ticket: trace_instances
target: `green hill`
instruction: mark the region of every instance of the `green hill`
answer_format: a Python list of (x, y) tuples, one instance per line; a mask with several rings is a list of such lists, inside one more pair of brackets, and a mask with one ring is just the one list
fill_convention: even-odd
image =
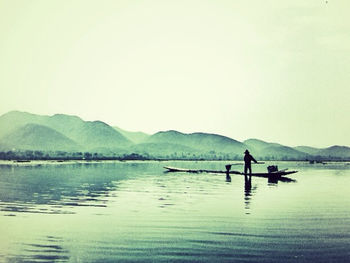
[(61, 114), (57, 114), (52, 116), (44, 116), (27, 113), (26, 112), (12, 111), (0, 117), (0, 127), (1, 129), (0, 138), (7, 134), (9, 135), (18, 128), (30, 123), (41, 125), (48, 127), (62, 134), (73, 141), (82, 146), (82, 150), (88, 150), (101, 147), (104, 148), (124, 148), (132, 145), (132, 142), (126, 138), (112, 127), (103, 122), (99, 121), (89, 122), (91, 121), (83, 121), (80, 117)]
[(170, 131), (165, 131), (159, 132), (149, 137), (146, 141), (148, 143), (167, 143), (176, 145), (180, 145), (189, 147), (199, 152), (207, 153), (210, 152), (225, 153), (242, 155), (246, 147), (245, 145), (237, 141), (227, 137), (215, 134), (201, 133), (195, 133), (187, 134), (172, 130)]
[(267, 142), (257, 139), (247, 139), (249, 140), (245, 140), (243, 143), (248, 146), (248, 149), (252, 151), (256, 151), (260, 152), (262, 150), (267, 147), (274, 146), (279, 147), (277, 146), (282, 146), (282, 145), (275, 143), (271, 143)]
[(68, 151), (73, 151), (77, 150), (81, 148), (77, 143), (58, 132), (48, 127), (42, 125), (34, 124), (27, 124), (14, 130), (0, 139), (0, 144), (2, 149), (11, 150), (15, 149), (18, 150), (33, 150), (54, 151), (61, 150)]
[(242, 159), (245, 149), (249, 149), (254, 157), (258, 159), (267, 159), (288, 160), (295, 159), (300, 160), (317, 158), (332, 159), (350, 159), (350, 148), (345, 146), (334, 146), (322, 149), (314, 148), (306, 146), (290, 147), (275, 143), (271, 143), (256, 139), (251, 139), (241, 142), (222, 135), (198, 132), (188, 134), (173, 130), (158, 132), (152, 135), (140, 132), (130, 132), (117, 127), (113, 127), (101, 121), (85, 121), (76, 116), (61, 114), (46, 116), (17, 111), (12, 111), (0, 116), (0, 151), (8, 151), (13, 149), (74, 152), (74, 157), (78, 158), (82, 157), (91, 158), (91, 156), (112, 156), (112, 157), (137, 154), (151, 158), (218, 159)]
[(148, 156), (152, 156), (158, 158), (176, 158), (185, 157), (192, 158), (194, 153), (196, 157), (200, 156), (200, 152), (197, 150), (187, 146), (183, 145), (168, 143), (142, 143), (129, 147), (130, 151), (143, 155)]
[(126, 138), (132, 142), (136, 144), (141, 143), (142, 143), (151, 135), (141, 132), (132, 132), (124, 130), (118, 127), (114, 126), (113, 128), (116, 130)]
[(350, 158), (350, 147), (342, 146), (335, 145), (327, 148), (321, 149), (318, 151), (316, 155), (319, 155), (325, 157), (343, 157)]
[(294, 149), (298, 150), (298, 151), (306, 153), (312, 155), (317, 155), (320, 150), (321, 149), (317, 148), (306, 146), (296, 146), (298, 147), (294, 147)]
[(43, 124), (44, 120), (47, 116), (43, 116), (29, 113), (25, 112), (15, 111), (11, 111), (1, 116), (0, 117), (0, 138), (10, 133), (20, 127), (30, 123)]
[(298, 150), (309, 154), (315, 157), (330, 158), (350, 158), (350, 147), (342, 146), (335, 145), (327, 148), (323, 148), (323, 149), (306, 146), (298, 146), (294, 148)]
[(100, 147), (122, 148), (130, 146), (133, 143), (130, 141), (110, 126), (103, 122), (99, 121), (84, 121), (78, 117), (59, 114), (53, 116), (48, 118), (47, 121), (48, 125), (54, 129), (64, 134), (68, 137), (89, 149)]
[(276, 143), (271, 143), (256, 139), (250, 139), (245, 141), (244, 142), (244, 143), (253, 155), (258, 158), (267, 159), (305, 159), (310, 154), (303, 152), (299, 151), (291, 147), (286, 146)]

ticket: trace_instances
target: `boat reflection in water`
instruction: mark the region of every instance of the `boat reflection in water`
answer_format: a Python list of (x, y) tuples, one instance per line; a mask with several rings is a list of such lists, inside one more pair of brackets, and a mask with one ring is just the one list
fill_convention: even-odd
[[(244, 197), (245, 209), (247, 210), (246, 214), (251, 214), (247, 211), (250, 210), (250, 205), (252, 197), (254, 194), (257, 188), (257, 186), (252, 187), (252, 175), (246, 174), (244, 176)], [(267, 181), (269, 185), (273, 185), (277, 186), (277, 185), (279, 181), (284, 182), (290, 183), (291, 182), (296, 182), (296, 180), (286, 177), (278, 177), (270, 176), (272, 177), (267, 177)], [(226, 167), (226, 182), (231, 182), (230, 169), (231, 168), (228, 164)]]
[[(244, 191), (245, 209), (250, 210), (250, 205), (251, 199), (255, 192), (257, 188), (255, 185), (252, 189), (252, 176), (250, 175), (244, 175), (245, 178)], [(284, 182), (290, 183), (291, 182), (296, 182), (296, 180), (286, 177), (268, 177), (268, 181), (267, 179), (269, 185), (273, 185), (277, 186), (277, 185), (279, 181)], [(249, 212), (246, 212), (246, 214), (249, 214)]]

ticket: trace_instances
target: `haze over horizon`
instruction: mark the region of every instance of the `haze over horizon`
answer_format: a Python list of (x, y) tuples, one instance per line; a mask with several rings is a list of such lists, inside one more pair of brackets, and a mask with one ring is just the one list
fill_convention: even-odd
[(241, 141), (251, 138), (292, 146), (303, 145), (318, 147), (327, 147), (333, 145), (350, 145), (349, 131), (350, 93), (348, 86), (350, 67), (350, 43), (348, 11), (350, 7), (350, 1), (293, 0), (281, 1), (164, 1), (38, 1), (0, 1), (0, 89), (0, 115), (12, 110), (16, 110), (45, 115), (62, 114), (76, 115), (85, 120), (100, 120), (127, 130), (151, 133), (164, 130), (175, 130), (187, 133), (202, 132), (221, 134)]

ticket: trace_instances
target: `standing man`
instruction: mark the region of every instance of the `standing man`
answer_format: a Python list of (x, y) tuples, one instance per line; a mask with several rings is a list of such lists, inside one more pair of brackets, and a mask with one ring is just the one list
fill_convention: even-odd
[(254, 161), (256, 164), (257, 162), (249, 152), (247, 149), (244, 153), (245, 153), (244, 160), (245, 163), (244, 168), (244, 172), (246, 175), (249, 169), (249, 174), (253, 173), (252, 172), (251, 165), (251, 161)]

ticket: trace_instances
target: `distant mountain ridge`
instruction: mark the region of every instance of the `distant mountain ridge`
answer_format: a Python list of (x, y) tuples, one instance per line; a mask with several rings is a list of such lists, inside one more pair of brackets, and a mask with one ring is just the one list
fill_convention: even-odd
[[(17, 129), (31, 123), (44, 126), (54, 130), (65, 136), (77, 144), (81, 146), (81, 150), (92, 150), (95, 148), (107, 147), (108, 148), (121, 148), (129, 146), (133, 143), (106, 123), (99, 121), (90, 122), (88, 121), (83, 121), (80, 117), (61, 114), (56, 114), (52, 116), (46, 116), (36, 115), (24, 112), (14, 111), (1, 116), (0, 119), (0, 144), (5, 143), (3, 137), (7, 134), (8, 136)], [(21, 148), (21, 144), (17, 144), (15, 148)], [(52, 151), (57, 148), (52, 147)]]
[(16, 129), (12, 132), (2, 138), (1, 143), (2, 147), (10, 149), (17, 148), (19, 144), (23, 150), (49, 150), (53, 149), (62, 150), (69, 150), (71, 151), (78, 150), (82, 147), (72, 140), (60, 133), (55, 130), (45, 126), (36, 124), (29, 123)]
[(89, 152), (99, 155), (117, 156), (128, 154), (133, 154), (145, 156), (149, 158), (190, 159), (241, 159), (245, 149), (249, 149), (256, 158), (271, 160), (300, 160), (320, 158), (333, 158), (350, 159), (350, 148), (346, 146), (334, 146), (322, 149), (306, 146), (290, 147), (275, 143), (271, 143), (256, 139), (251, 139), (241, 142), (222, 135), (197, 132), (188, 134), (173, 130), (161, 131), (151, 135), (141, 132), (130, 132), (117, 127), (113, 127), (101, 121), (85, 121), (77, 116), (58, 114), (51, 116), (39, 115), (17, 111), (12, 111), (0, 116), (0, 151), (23, 151), (27, 150), (44, 151)]
[(277, 143), (269, 143), (261, 140), (255, 139), (249, 139), (245, 141), (244, 142), (244, 143), (251, 152), (254, 152), (254, 155), (257, 156), (262, 157), (266, 159), (270, 159), (274, 156), (280, 156), (284, 158), (284, 159), (288, 157), (296, 159), (300, 159), (307, 158), (309, 154), (309, 153), (297, 150), (297, 149), (279, 144)]
[(311, 155), (316, 155), (320, 150), (321, 149), (317, 148), (306, 146), (298, 146), (293, 148), (299, 151), (307, 153)]
[(193, 148), (198, 150), (207, 152), (214, 151), (225, 153), (238, 154), (242, 153), (246, 147), (244, 144), (233, 139), (223, 136), (215, 134), (197, 133), (186, 134), (173, 130), (168, 131), (164, 131), (158, 132), (149, 137), (145, 142), (152, 143), (167, 143), (171, 142), (172, 144), (181, 145)]
[(113, 128), (123, 135), (123, 136), (127, 138), (134, 143), (141, 143), (147, 139), (150, 135), (146, 133), (142, 132), (132, 132), (124, 130), (118, 127), (114, 126)]

